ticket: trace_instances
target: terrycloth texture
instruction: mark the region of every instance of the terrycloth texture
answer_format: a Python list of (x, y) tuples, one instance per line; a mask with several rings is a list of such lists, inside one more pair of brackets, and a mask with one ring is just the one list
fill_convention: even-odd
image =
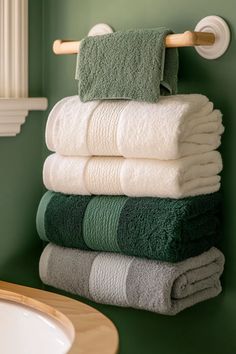
[(156, 102), (159, 98), (160, 94), (176, 94), (177, 90), (178, 58), (177, 48), (165, 49), (164, 40), (167, 34), (172, 33), (171, 30), (162, 27), (154, 29), (138, 29), (92, 37), (87, 37), (81, 42), (80, 49), (77, 59), (76, 79), (79, 79), (78, 88), (78, 92), (82, 102), (100, 99), (127, 99), (151, 102)]
[(190, 306), (218, 295), (221, 291), (220, 277), (223, 271), (224, 255), (214, 247), (199, 256), (175, 264), (148, 260), (110, 253), (98, 253), (67, 248), (49, 244), (42, 253), (39, 267), (41, 280), (46, 284), (90, 299), (101, 303), (141, 309), (168, 315), (174, 315)]
[(215, 151), (194, 155), (175, 160), (164, 161), (160, 160), (144, 159), (126, 159), (119, 157), (64, 157), (57, 154), (53, 154), (47, 158), (44, 165), (43, 174), (44, 183), (47, 189), (67, 194), (87, 195), (96, 194), (114, 195), (141, 196), (163, 197), (178, 198), (211, 193), (219, 190), (220, 186), (220, 176), (216, 175), (222, 170), (222, 162), (220, 153)]
[(213, 109), (213, 105), (206, 96), (195, 94), (161, 97), (158, 103), (142, 103), (134, 101), (95, 101), (82, 103), (78, 96), (67, 97), (56, 103), (49, 116), (46, 128), (46, 141), (48, 149), (66, 156), (122, 156), (128, 158), (152, 158), (164, 160), (175, 159), (190, 155), (214, 150), (220, 145), (221, 135), (224, 130), (220, 111)]
[(209, 195), (185, 198), (181, 200), (157, 198), (131, 198), (123, 196), (74, 196), (51, 192), (47, 192), (43, 197), (38, 208), (37, 219), (37, 227), (39, 235), (43, 240), (67, 247), (91, 250), (117, 252), (133, 256), (144, 257), (163, 261), (176, 262), (198, 255), (216, 245), (219, 238), (220, 230), (219, 218), (221, 198), (219, 192)]

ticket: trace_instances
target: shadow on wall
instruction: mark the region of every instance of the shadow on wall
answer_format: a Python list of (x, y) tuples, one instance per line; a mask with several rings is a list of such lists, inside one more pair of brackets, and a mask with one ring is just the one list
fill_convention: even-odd
[(39, 242), (37, 247), (33, 247), (26, 249), (20, 253), (21, 252), (17, 252), (9, 257), (8, 257), (6, 261), (1, 263), (1, 272), (0, 279), (14, 283), (31, 286), (31, 287), (42, 288), (42, 283), (39, 277), (38, 270), (38, 266), (40, 255), (43, 249), (41, 241)]
[[(234, 198), (232, 198), (232, 191), (235, 191), (234, 164), (232, 150), (232, 142), (235, 141), (234, 133), (236, 129), (236, 120), (231, 118), (236, 115), (236, 108), (232, 103), (234, 100), (232, 93), (226, 83), (225, 76), (227, 72), (221, 69), (222, 65), (225, 67), (222, 62), (223, 58), (213, 61), (200, 58), (194, 50), (189, 48), (180, 48), (179, 53), (180, 64), (179, 71), (179, 93), (193, 93), (192, 87), (196, 87), (194, 93), (200, 93), (206, 95), (214, 104), (216, 108), (221, 110), (223, 114), (223, 123), (225, 127), (225, 131), (222, 137), (222, 143), (219, 149), (222, 155), (224, 168), (221, 174), (222, 180), (221, 188), (223, 200), (222, 215), (222, 238), (220, 243), (220, 247), (223, 251), (227, 258), (225, 268), (222, 279), (223, 289), (236, 290), (236, 284), (234, 280), (234, 247), (236, 247), (236, 242), (227, 236), (231, 230), (236, 228), (235, 218), (232, 218), (229, 210), (235, 210), (236, 207)], [(219, 85), (219, 78), (216, 74), (217, 71), (222, 78), (222, 84)], [(224, 56), (230, 56), (231, 46), (229, 50)], [(235, 84), (232, 80), (232, 86)]]

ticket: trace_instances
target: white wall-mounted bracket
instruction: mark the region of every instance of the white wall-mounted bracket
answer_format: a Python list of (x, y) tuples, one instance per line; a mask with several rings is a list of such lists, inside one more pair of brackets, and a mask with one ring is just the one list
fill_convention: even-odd
[(204, 18), (196, 25), (195, 30), (197, 32), (212, 32), (215, 36), (215, 41), (213, 45), (207, 46), (194, 46), (199, 55), (207, 59), (214, 59), (218, 58), (223, 55), (226, 51), (229, 45), (230, 41), (230, 30), (228, 24), (221, 17), (217, 16), (208, 16)]
[(101, 24), (97, 24), (92, 27), (88, 33), (88, 36), (93, 36), (102, 35), (106, 34), (113, 33), (113, 29), (107, 24), (103, 23), (99, 23)]

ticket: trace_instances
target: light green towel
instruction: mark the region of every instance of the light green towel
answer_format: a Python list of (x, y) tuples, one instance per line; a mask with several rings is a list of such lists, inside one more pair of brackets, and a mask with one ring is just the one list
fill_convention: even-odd
[[(144, 29), (130, 30), (123, 32), (117, 32), (105, 35), (85, 38), (81, 43), (80, 50), (78, 56), (76, 74), (76, 79), (79, 80), (78, 87), (78, 92), (82, 102), (100, 99), (126, 99), (151, 102), (158, 102), (160, 95), (177, 94), (178, 53), (176, 48), (169, 49), (165, 49), (164, 40), (167, 34), (172, 33), (172, 31), (163, 27), (154, 29)], [(164, 70), (163, 67), (163, 59), (164, 61)]]

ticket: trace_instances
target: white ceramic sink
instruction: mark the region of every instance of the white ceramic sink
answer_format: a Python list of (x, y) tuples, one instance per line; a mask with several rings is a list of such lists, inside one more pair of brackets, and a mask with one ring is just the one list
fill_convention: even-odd
[(20, 304), (10, 301), (0, 300), (0, 353), (9, 354), (66, 354), (72, 345), (73, 338), (70, 337), (60, 323), (45, 314)]

